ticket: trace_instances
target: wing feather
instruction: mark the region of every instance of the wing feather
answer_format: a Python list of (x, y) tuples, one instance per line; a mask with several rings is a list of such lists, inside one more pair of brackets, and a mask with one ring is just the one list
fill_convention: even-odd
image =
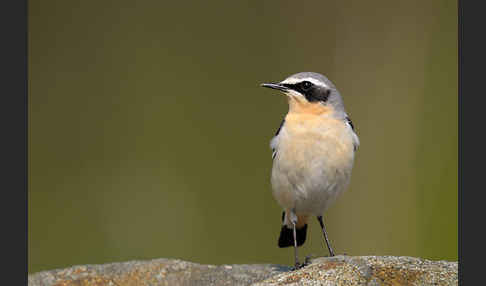
[(356, 133), (353, 122), (352, 121), (349, 116), (346, 116), (345, 118), (346, 122), (351, 128), (353, 132), (353, 139), (354, 151), (356, 151), (360, 144), (359, 139)]
[(270, 147), (272, 148), (272, 159), (274, 159), (277, 153), (276, 147), (277, 143), (277, 139), (280, 132), (285, 122), (285, 119), (283, 119), (280, 125), (275, 134), (270, 143)]

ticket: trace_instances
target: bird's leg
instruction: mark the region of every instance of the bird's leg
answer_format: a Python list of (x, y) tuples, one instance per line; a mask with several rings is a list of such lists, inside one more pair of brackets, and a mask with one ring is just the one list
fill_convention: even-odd
[(334, 253), (334, 252), (330, 244), (328, 237), (323, 221), (322, 216), (318, 216), (317, 218), (319, 222), (322, 229), (325, 240), (331, 257), (336, 255)]
[(295, 223), (292, 219), (293, 233), (294, 243), (294, 247), (295, 265), (294, 269), (298, 269), (302, 266), (301, 265), (298, 260), (297, 243), (296, 226), (296, 221)]

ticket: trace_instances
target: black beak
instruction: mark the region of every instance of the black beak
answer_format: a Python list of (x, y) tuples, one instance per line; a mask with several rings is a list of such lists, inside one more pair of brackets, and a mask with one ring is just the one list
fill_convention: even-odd
[(260, 85), (263, 87), (265, 87), (282, 91), (284, 92), (288, 90), (288, 88), (279, 83), (264, 83)]

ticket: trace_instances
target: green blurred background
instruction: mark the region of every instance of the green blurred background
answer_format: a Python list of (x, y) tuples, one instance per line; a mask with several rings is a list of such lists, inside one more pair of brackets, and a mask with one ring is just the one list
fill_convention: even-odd
[[(32, 0), (29, 4), (29, 199), (28, 204), (29, 273), (68, 266), (167, 257), (213, 264), (251, 263), (293, 264), (292, 249), (277, 248), (281, 210), (272, 197), (269, 177), (272, 163), (269, 142), (288, 109), (286, 99), (275, 92), (258, 87), (260, 83), (281, 80), (295, 72), (314, 71), (327, 75), (340, 90), (361, 141), (350, 187), (324, 216), (335, 252), (353, 255), (406, 255), (434, 259), (457, 260), (457, 180), (458, 115), (457, 108), (457, 22), (456, 1), (166, 1), (48, 1)], [(299, 254), (327, 255), (317, 221), (312, 220), (308, 240)]]

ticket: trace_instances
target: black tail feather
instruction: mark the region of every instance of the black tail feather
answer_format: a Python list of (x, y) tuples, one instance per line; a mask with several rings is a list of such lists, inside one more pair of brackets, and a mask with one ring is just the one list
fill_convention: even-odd
[[(281, 229), (280, 235), (278, 241), (278, 246), (281, 248), (292, 246), (294, 246), (294, 244), (293, 229), (283, 225)], [(305, 224), (301, 229), (297, 228), (296, 230), (297, 242), (297, 246), (299, 246), (303, 245), (306, 239), (307, 228), (307, 224)]]
[[(280, 234), (278, 241), (278, 246), (281, 248), (292, 246), (294, 246), (294, 244), (293, 229), (286, 226), (287, 225), (282, 225), (281, 231)], [(306, 239), (307, 228), (307, 224), (300, 228), (296, 228), (297, 246), (299, 246), (303, 245)], [(282, 215), (282, 221), (283, 221), (285, 214), (284, 212)]]

